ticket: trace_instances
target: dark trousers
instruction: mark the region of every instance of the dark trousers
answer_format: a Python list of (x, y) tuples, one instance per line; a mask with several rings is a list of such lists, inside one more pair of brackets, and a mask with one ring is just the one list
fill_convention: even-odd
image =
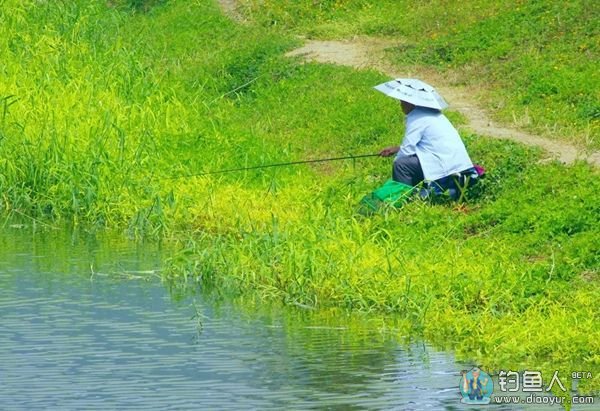
[(394, 160), (392, 174), (393, 180), (412, 186), (415, 186), (424, 180), (424, 177), (420, 162), (416, 155), (409, 156), (398, 157)]

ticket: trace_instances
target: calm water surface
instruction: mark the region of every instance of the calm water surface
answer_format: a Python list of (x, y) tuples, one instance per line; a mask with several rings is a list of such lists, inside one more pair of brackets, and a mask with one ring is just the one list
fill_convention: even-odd
[(381, 332), (371, 321), (343, 316), (335, 317), (294, 309), (276, 309), (254, 303), (246, 305), (194, 295), (183, 296), (174, 294), (158, 279), (162, 262), (170, 253), (156, 245), (134, 245), (117, 236), (102, 238), (58, 232), (34, 232), (29, 228), (5, 228), (0, 231), (0, 408), (8, 410), (135, 409), (383, 409), (418, 410), (463, 409), (458, 390), (459, 371), (471, 366), (456, 363), (450, 354), (436, 351), (422, 344), (405, 348)]

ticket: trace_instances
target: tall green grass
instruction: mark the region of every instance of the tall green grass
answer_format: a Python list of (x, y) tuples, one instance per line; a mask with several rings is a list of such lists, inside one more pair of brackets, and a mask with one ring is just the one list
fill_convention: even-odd
[[(229, 152), (251, 137), (230, 135), (218, 125), (219, 119), (238, 96), (252, 94), (252, 86), (231, 91), (256, 77), (286, 41), (237, 28), (210, 2), (191, 5), (180, 4), (168, 9), (158, 7), (143, 15), (129, 12), (127, 8), (108, 8), (103, 4), (82, 1), (66, 3), (5, 2), (0, 19), (2, 61), (0, 87), (0, 155), (2, 159), (0, 186), (3, 208), (29, 215), (43, 215), (56, 219), (64, 217), (107, 224), (121, 224), (129, 219), (135, 226), (157, 213), (157, 198), (168, 196), (160, 187), (160, 177), (207, 168), (206, 159), (218, 159), (212, 167), (238, 163), (229, 156), (218, 156), (223, 151)], [(227, 47), (233, 37), (249, 40), (236, 48)], [(270, 76), (285, 76), (278, 70), (264, 70)], [(170, 23), (178, 25), (170, 32), (163, 29)]]
[[(223, 16), (215, 3), (172, 1), (146, 10), (81, 1), (65, 3), (5, 1), (0, 11), (0, 116), (0, 209), (5, 213), (16, 213), (54, 224), (74, 222), (89, 227), (114, 227), (136, 237), (176, 239), (182, 249), (170, 259), (170, 281), (214, 287), (224, 293), (255, 295), (301, 306), (346, 308), (395, 316), (406, 332), (414, 332), (492, 368), (598, 369), (598, 274), (599, 186), (597, 170), (585, 165), (537, 164), (538, 152), (513, 144), (488, 140), (479, 136), (464, 136), (473, 159), (490, 169), (482, 195), (461, 207), (413, 202), (400, 212), (390, 211), (366, 219), (354, 213), (359, 199), (390, 176), (390, 162), (379, 158), (199, 177), (189, 175), (226, 168), (346, 154), (376, 152), (383, 146), (400, 142), (404, 124), (398, 105), (370, 88), (386, 78), (380, 73), (297, 61), (282, 55), (297, 44), (296, 38), (268, 27), (240, 26)], [(600, 387), (596, 378), (587, 387)]]

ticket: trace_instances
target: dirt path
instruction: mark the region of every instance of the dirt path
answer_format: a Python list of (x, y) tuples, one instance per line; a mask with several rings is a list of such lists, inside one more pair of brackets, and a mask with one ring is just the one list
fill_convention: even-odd
[[(475, 105), (469, 91), (466, 87), (452, 86), (440, 87), (436, 87), (447, 101), (452, 109), (461, 113), (468, 121), (468, 125), (463, 127), (476, 133), (494, 138), (507, 139), (528, 145), (541, 147), (547, 152), (550, 158), (556, 158), (565, 163), (571, 163), (578, 159), (584, 159), (596, 166), (600, 166), (600, 153), (596, 152), (588, 155), (578, 151), (576, 147), (564, 142), (552, 140), (498, 124), (491, 120), (485, 111)], [(447, 81), (432, 73), (421, 73), (402, 72), (386, 63), (383, 58), (385, 48), (398, 45), (392, 41), (374, 38), (357, 38), (352, 40), (338, 41), (307, 41), (304, 46), (287, 54), (289, 56), (302, 56), (305, 60), (336, 64), (360, 68), (370, 68), (378, 70), (393, 78), (400, 77), (418, 77), (433, 85), (446, 84)]]
[[(557, 159), (565, 163), (571, 163), (578, 159), (583, 159), (596, 166), (600, 166), (600, 152), (595, 152), (587, 155), (568, 143), (549, 139), (496, 123), (488, 116), (486, 112), (475, 104), (472, 97), (472, 93), (467, 87), (455, 86), (440, 87), (439, 84), (448, 84), (447, 80), (432, 72), (426, 73), (419, 71), (419, 73), (403, 72), (385, 62), (384, 55), (385, 49), (399, 44), (397, 40), (363, 37), (358, 37), (353, 39), (339, 41), (331, 40), (327, 41), (307, 40), (304, 46), (288, 53), (287, 57), (300, 56), (306, 61), (313, 61), (336, 64), (362, 69), (369, 68), (378, 70), (392, 78), (401, 77), (417, 77), (435, 86), (447, 101), (452, 109), (461, 113), (468, 120), (468, 125), (461, 127), (479, 134), (494, 138), (507, 139), (528, 145), (540, 147), (548, 154), (547, 160)], [(236, 9), (236, 0), (219, 0), (223, 10), (235, 20), (240, 21), (241, 17)]]
[(232, 19), (237, 22), (244, 22), (244, 18), (237, 8), (237, 0), (217, 0), (224, 13)]

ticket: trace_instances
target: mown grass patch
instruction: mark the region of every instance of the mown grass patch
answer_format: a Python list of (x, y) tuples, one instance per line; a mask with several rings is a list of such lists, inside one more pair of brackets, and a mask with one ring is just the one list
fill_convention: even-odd
[(600, 77), (597, 68), (599, 61), (597, 16), (600, 10), (598, 5), (584, 0), (571, 2), (537, 1), (498, 2), (483, 0), (469, 2), (441, 1), (418, 3), (407, 1), (370, 1), (362, 0), (303, 2), (243, 0), (242, 4), (247, 15), (259, 24), (272, 29), (320, 38), (345, 38), (357, 35), (389, 36), (404, 39), (403, 45), (389, 51), (389, 58), (399, 65), (415, 65), (432, 66), (441, 71), (459, 72), (462, 83), (483, 91), (490, 112), (508, 123), (530, 129), (548, 137), (565, 139), (588, 149), (600, 148), (599, 103)]

